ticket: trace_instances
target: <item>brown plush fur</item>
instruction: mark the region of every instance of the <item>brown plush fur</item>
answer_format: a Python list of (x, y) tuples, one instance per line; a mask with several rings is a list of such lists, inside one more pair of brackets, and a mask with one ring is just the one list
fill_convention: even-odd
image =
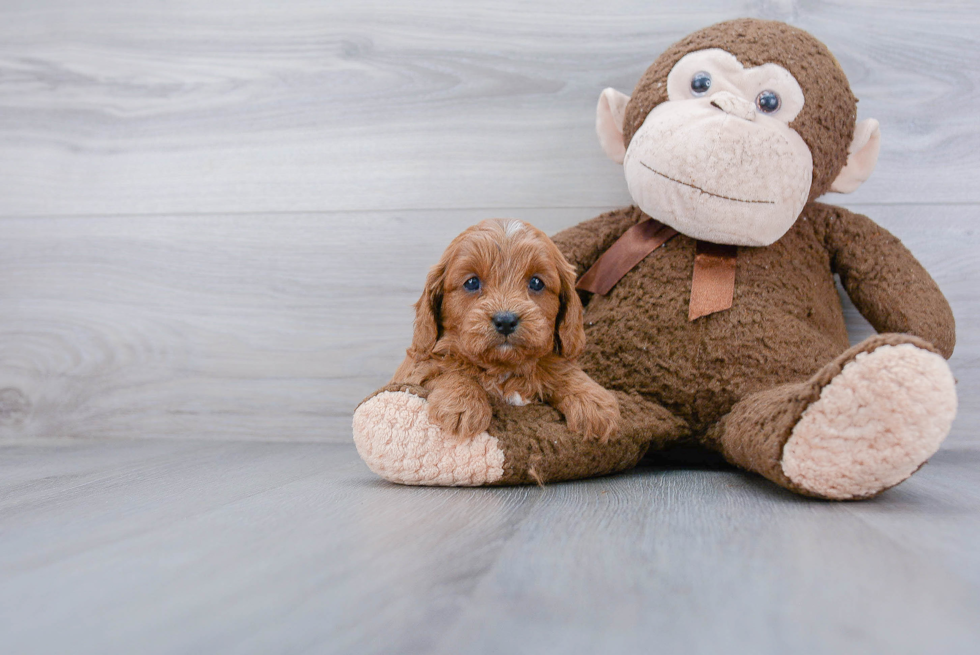
[[(420, 385), (431, 392), (428, 396), (430, 418), (448, 432), (468, 438), (489, 428), (493, 411), (490, 402), (518, 404), (545, 400), (563, 412), (570, 429), (605, 441), (616, 431), (620, 413), (614, 396), (590, 379), (574, 362), (584, 345), (581, 302), (574, 290), (575, 272), (545, 233), (521, 221), (487, 220), (466, 230), (449, 245), (438, 264), (429, 273), (424, 291), (416, 306), (415, 335), (406, 357), (392, 381)], [(511, 312), (519, 320), (513, 333), (505, 334), (496, 329), (492, 320), (503, 312)], [(529, 287), (529, 281), (536, 276), (545, 287), (538, 291)], [(478, 290), (466, 290), (463, 283), (474, 278), (478, 280)]]
[[(829, 205), (810, 203), (787, 234), (768, 248), (739, 247), (733, 308), (693, 321), (686, 320), (696, 241), (680, 234), (642, 261), (605, 296), (591, 297), (585, 314), (588, 347), (581, 357), (582, 366), (607, 388), (636, 391), (659, 402), (688, 423), (695, 432), (703, 432), (729, 411), (737, 400), (777, 384), (805, 379), (848, 348), (849, 343), (833, 276), (837, 272), (856, 305), (878, 331), (916, 334), (933, 344), (948, 358), (954, 344), (953, 317), (937, 285), (900, 241), (866, 217)], [(581, 272), (604, 250), (593, 251), (596, 232), (616, 234), (646, 217), (637, 208), (629, 208), (601, 216), (557, 235), (554, 240)]]

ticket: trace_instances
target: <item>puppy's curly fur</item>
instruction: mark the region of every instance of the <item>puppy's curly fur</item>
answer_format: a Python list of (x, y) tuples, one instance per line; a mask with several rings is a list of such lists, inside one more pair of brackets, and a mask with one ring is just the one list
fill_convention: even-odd
[(584, 373), (574, 361), (585, 346), (582, 306), (575, 289), (575, 271), (545, 233), (519, 220), (489, 219), (466, 230), (450, 243), (439, 263), (430, 270), (422, 296), (416, 304), (415, 333), (406, 357), (391, 381), (418, 384), (428, 389), (429, 417), (445, 431), (468, 439), (490, 427), (493, 403), (524, 404), (544, 400), (563, 413), (570, 429), (604, 441), (617, 433), (620, 414), (616, 398)]

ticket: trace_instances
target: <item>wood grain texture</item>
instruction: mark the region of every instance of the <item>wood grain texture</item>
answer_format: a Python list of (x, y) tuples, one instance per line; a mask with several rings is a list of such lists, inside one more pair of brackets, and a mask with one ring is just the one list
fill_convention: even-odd
[[(492, 214), (481, 210), (294, 214), (275, 217), (233, 215), (0, 219), (0, 308), (0, 437), (200, 437), (349, 441), (350, 417), (357, 402), (387, 381), (403, 356), (411, 336), (413, 312), (428, 267), (435, 263), (445, 246), (463, 228)], [(980, 383), (980, 304), (976, 292), (980, 278), (974, 206), (850, 206), (871, 215), (902, 238), (930, 270), (950, 299), (961, 330), (952, 365), (959, 382), (961, 406), (952, 441), (976, 440)], [(525, 219), (551, 233), (592, 216), (594, 211), (512, 209), (497, 214)], [(848, 316), (855, 341), (871, 334), (870, 326), (851, 307)]]
[[(627, 90), (658, 51), (683, 34), (711, 21), (747, 14), (788, 20), (817, 32), (835, 50), (863, 99), (860, 112), (880, 117), (886, 137), (878, 174), (855, 196), (838, 198), (896, 230), (927, 265), (953, 300), (961, 338), (953, 364), (960, 381), (962, 409), (953, 440), (974, 440), (978, 387), (975, 222), (980, 154), (974, 97), (980, 48), (971, 37), (980, 13), (972, 4), (891, 5), (697, 0), (679, 7), (618, 0), (592, 8), (545, 1), (531, 8), (508, 1), (468, 5), (375, 0), (368, 2), (146, 2), (46, 0), (4, 4), (0, 44), (0, 438), (86, 436), (346, 440), (354, 404), (386, 380), (402, 356), (423, 275), (453, 235), (484, 217), (521, 217), (552, 232), (629, 201), (620, 170), (601, 156), (592, 127), (595, 97), (606, 84)], [(854, 335), (865, 336), (869, 326), (849, 312)]]
[(380, 482), (362, 465), (350, 444), (126, 441), (0, 447), (0, 629), (6, 653), (145, 653), (571, 653), (974, 653), (980, 640), (980, 550), (980, 452), (975, 445), (943, 450), (915, 477), (873, 501), (851, 504), (818, 502), (794, 496), (761, 479), (735, 472), (647, 467), (621, 476), (536, 488), (484, 489), (406, 488)]
[(980, 22), (974, 2), (819, 2), (694, 0), (680, 4), (616, 0), (591, 5), (549, 0), (533, 4), (504, 0), (489, 3), (407, 2), (403, 0), (151, 2), (36, 0), (4, 4), (0, 33), (0, 216), (76, 215), (538, 207), (595, 207), (623, 205), (628, 196), (618, 167), (604, 159), (594, 133), (594, 108), (601, 89), (611, 85), (627, 93), (660, 50), (694, 29), (719, 20), (748, 15), (782, 19), (814, 32), (835, 51), (861, 100), (859, 115), (879, 118), (884, 136), (879, 170), (852, 202), (977, 202), (980, 161), (980, 42), (975, 38)]

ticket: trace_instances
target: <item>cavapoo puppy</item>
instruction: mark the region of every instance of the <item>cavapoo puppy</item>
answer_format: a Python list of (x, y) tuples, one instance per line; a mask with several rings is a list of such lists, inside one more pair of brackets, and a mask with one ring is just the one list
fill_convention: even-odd
[(417, 302), (413, 341), (392, 382), (416, 384), (428, 389), (429, 419), (451, 434), (466, 438), (484, 432), (491, 424), (493, 402), (522, 405), (543, 400), (562, 412), (570, 429), (604, 441), (617, 432), (620, 414), (616, 397), (592, 380), (573, 362), (585, 345), (582, 305), (575, 290), (575, 271), (544, 232), (519, 220), (490, 219), (469, 228), (453, 240), (437, 265), (430, 270), (421, 299)]

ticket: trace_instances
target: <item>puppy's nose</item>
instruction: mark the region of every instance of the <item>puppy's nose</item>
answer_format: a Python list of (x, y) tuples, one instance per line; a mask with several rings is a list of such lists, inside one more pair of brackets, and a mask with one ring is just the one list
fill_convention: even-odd
[(492, 322), (497, 332), (505, 336), (514, 332), (518, 326), (519, 320), (518, 316), (512, 312), (497, 312), (492, 318)]

